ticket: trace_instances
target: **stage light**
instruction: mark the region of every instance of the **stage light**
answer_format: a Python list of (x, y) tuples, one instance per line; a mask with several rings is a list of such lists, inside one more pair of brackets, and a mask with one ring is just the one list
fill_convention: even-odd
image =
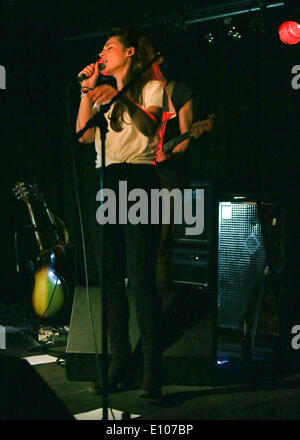
[(235, 26), (231, 26), (227, 33), (227, 35), (235, 39), (241, 39), (241, 35), (238, 31)]
[(215, 42), (215, 41), (214, 37), (212, 33), (209, 33), (205, 35), (205, 37), (208, 43), (211, 44)]
[(281, 40), (283, 43), (291, 45), (296, 44), (300, 41), (300, 26), (297, 22), (293, 21), (287, 21), (283, 23), (282, 23), (280, 27), (279, 28), (279, 36)]

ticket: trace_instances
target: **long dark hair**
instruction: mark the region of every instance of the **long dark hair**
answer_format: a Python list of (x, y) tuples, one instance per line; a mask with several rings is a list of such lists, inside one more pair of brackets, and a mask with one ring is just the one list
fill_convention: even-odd
[[(143, 33), (132, 27), (127, 28), (119, 27), (113, 27), (107, 36), (111, 37), (116, 35), (124, 48), (135, 47), (135, 52), (131, 59), (129, 74), (131, 78), (134, 74), (141, 72), (144, 67), (155, 57), (155, 53), (149, 38)], [(126, 93), (132, 99), (139, 105), (143, 105), (142, 90), (146, 83), (152, 80), (158, 80), (162, 81), (162, 75), (157, 63), (155, 61), (130, 88)], [(123, 116), (125, 108), (121, 101), (117, 101), (112, 112), (110, 124), (112, 129), (117, 132), (122, 131), (124, 120)]]

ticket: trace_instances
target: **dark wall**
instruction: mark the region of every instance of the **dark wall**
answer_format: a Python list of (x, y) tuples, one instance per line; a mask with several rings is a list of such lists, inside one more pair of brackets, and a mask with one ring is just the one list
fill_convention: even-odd
[[(216, 181), (232, 188), (259, 191), (294, 191), (299, 189), (298, 155), (299, 133), (299, 90), (293, 90), (291, 85), (293, 65), (300, 64), (300, 45), (288, 47), (279, 41), (277, 28), (286, 18), (279, 10), (266, 20), (266, 33), (256, 29), (248, 14), (235, 19), (243, 38), (236, 42), (226, 37), (226, 28), (222, 20), (192, 25), (185, 28), (168, 25), (150, 25), (147, 29), (157, 46), (161, 44), (167, 56), (168, 76), (186, 81), (194, 91), (196, 120), (212, 112), (218, 114), (214, 132), (192, 143), (188, 155), (187, 172), (190, 178)], [(70, 119), (68, 115), (65, 96), (67, 83), (85, 65), (95, 59), (106, 38), (89, 38), (67, 41), (65, 37), (79, 33), (78, 10), (74, 9), (63, 13), (64, 21), (51, 9), (51, 14), (41, 13), (38, 19), (27, 11), (25, 16), (10, 14), (4, 28), (5, 37), (1, 42), (1, 64), (7, 68), (7, 90), (1, 90), (1, 135), (2, 195), (3, 205), (1, 225), (3, 247), (1, 256), (2, 282), (0, 301), (14, 301), (21, 295), (16, 290), (16, 278), (13, 235), (26, 218), (26, 206), (14, 199), (11, 189), (17, 180), (36, 181), (51, 209), (66, 222), (72, 241), (76, 246), (77, 276), (83, 280), (83, 267), (71, 150), (69, 119), (74, 134), (74, 122), (79, 101), (79, 89), (76, 84), (69, 90)], [(94, 166), (95, 153), (92, 146), (87, 147), (74, 143), (74, 158), (83, 212), (85, 216), (87, 194), (91, 185), (90, 169)], [(99, 15), (99, 26), (89, 27), (88, 20), (82, 20), (82, 34), (103, 29), (107, 23)], [(208, 46), (205, 36), (209, 31), (215, 34), (215, 43)], [(96, 280), (95, 268), (91, 266), (91, 279)], [(137, 19), (143, 16), (143, 10), (138, 10)], [(93, 15), (91, 23), (98, 21)], [(124, 14), (119, 22), (124, 22)]]

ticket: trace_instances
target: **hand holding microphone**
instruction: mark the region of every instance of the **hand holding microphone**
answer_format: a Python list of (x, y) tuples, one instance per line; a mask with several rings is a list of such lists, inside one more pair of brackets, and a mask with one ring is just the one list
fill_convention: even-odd
[(101, 58), (95, 63), (93, 63), (85, 67), (78, 75), (78, 80), (81, 84), (82, 87), (94, 88), (95, 87), (97, 83), (100, 70), (103, 70), (105, 64), (101, 62)]

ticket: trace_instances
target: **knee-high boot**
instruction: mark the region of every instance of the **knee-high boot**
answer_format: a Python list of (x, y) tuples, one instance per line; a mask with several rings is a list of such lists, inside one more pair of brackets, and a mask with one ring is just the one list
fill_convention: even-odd
[(109, 288), (108, 295), (108, 329), (111, 353), (111, 360), (108, 372), (108, 382), (110, 390), (116, 389), (121, 384), (122, 388), (129, 386), (129, 375), (132, 370), (131, 365), (131, 349), (129, 339), (129, 307), (124, 285)]
[[(111, 358), (108, 370), (108, 388), (109, 392), (113, 392), (130, 387), (133, 382), (133, 378), (131, 353), (131, 349), (129, 339), (129, 310), (127, 298), (123, 286), (116, 286), (108, 288), (108, 300), (107, 304), (108, 324), (108, 333), (109, 337)], [(101, 393), (102, 387), (102, 383), (97, 382), (91, 386), (90, 391), (96, 394)]]
[(163, 380), (162, 355), (161, 342), (161, 330), (162, 312), (160, 302), (156, 290), (151, 291), (145, 288), (144, 289), (138, 288), (140, 289), (133, 289), (135, 298), (137, 318), (141, 335), (141, 338), (143, 346), (143, 355), (144, 361), (143, 376), (141, 386), (141, 390), (139, 396), (145, 398), (156, 398), (160, 397)]

